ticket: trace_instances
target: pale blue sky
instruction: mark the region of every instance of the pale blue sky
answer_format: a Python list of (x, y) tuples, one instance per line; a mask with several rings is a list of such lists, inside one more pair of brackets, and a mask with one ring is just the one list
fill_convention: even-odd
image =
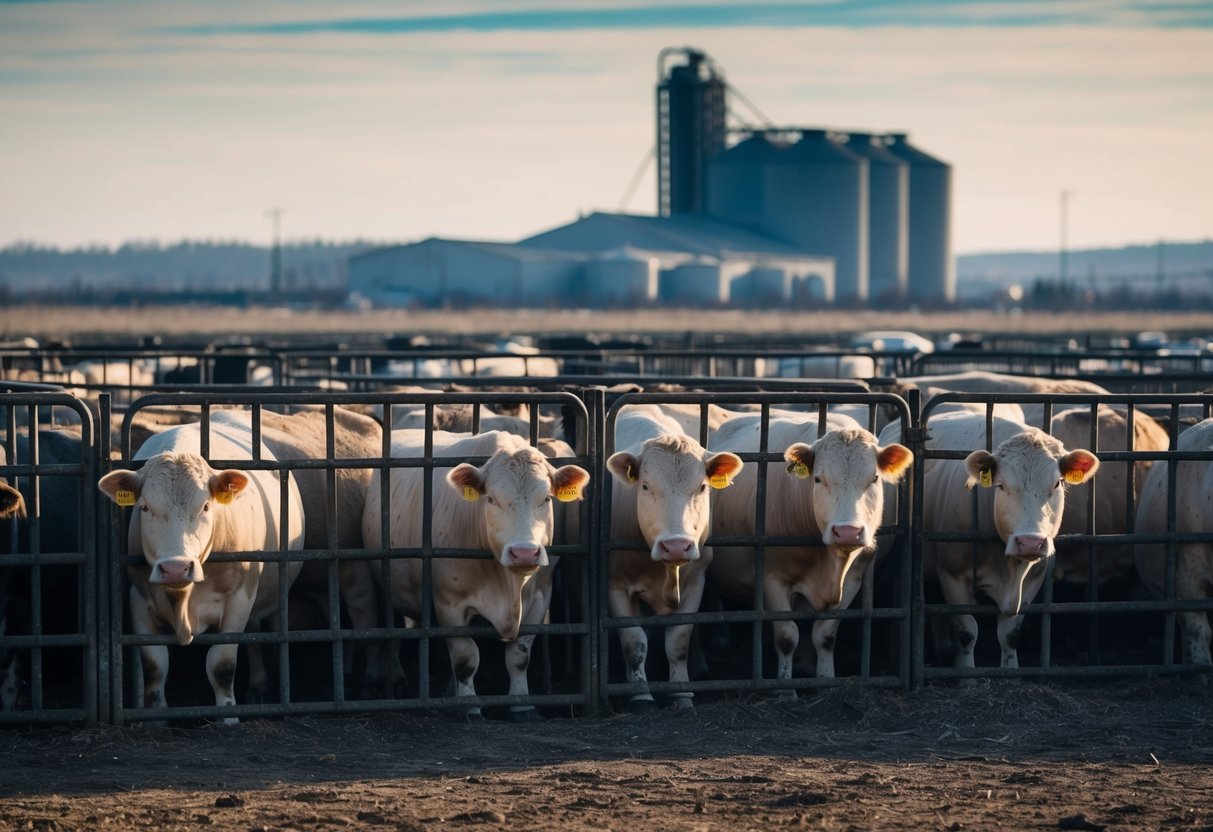
[(624, 207), (627, 185), (654, 140), (653, 90), (657, 52), (666, 45), (695, 45), (711, 53), (734, 85), (777, 123), (910, 132), (913, 142), (955, 165), (954, 241), (957, 252), (1057, 247), (1060, 191), (1071, 191), (1069, 241), (1074, 248), (1213, 237), (1213, 2), (1098, 0), (819, 0), (815, 2), (643, 2), (624, 0), (420, 0), (412, 2), (288, 0), (0, 2), (0, 246), (20, 239), (65, 245), (179, 238), (269, 239), (271, 207), (282, 206), (284, 236), (410, 241), (431, 235), (509, 240), (543, 230), (595, 209), (653, 212), (655, 187), (652, 167)]

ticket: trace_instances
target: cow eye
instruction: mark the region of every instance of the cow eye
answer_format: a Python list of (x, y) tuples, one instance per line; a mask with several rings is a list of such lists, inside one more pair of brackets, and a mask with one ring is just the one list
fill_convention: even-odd
[(1054, 485), (1054, 489), (1057, 489), (1062, 487), (1062, 479), (1058, 479)]
[(814, 476), (813, 480), (815, 484), (819, 484), (818, 485), (822, 484), (822, 479), (818, 476)]
[(147, 513), (149, 510), (148, 506), (145, 504), (141, 506), (140, 511), (143, 513)]
[(641, 486), (644, 491), (648, 491), (649, 489), (647, 483), (642, 483)]
[(877, 484), (878, 483), (880, 479), (879, 475), (875, 475), (871, 483), (873, 485)]
[(203, 508), (203, 512), (209, 512), (209, 510), (210, 504), (209, 501), (205, 502)]
[(997, 490), (1001, 491), (1005, 491), (1004, 485), (1001, 483), (997, 483), (996, 486)]
[(495, 504), (495, 499), (491, 496), (487, 496), (486, 494), (486, 499), (489, 505), (490, 504)]
[(543, 502), (546, 503), (551, 503), (552, 499), (550, 495), (549, 495), (545, 497)]
[(706, 491), (709, 485), (705, 482), (700, 485), (699, 490), (698, 488), (700, 494)]

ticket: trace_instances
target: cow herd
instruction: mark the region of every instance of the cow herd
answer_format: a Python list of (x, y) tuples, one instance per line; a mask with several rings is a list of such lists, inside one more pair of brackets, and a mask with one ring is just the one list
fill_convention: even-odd
[[(1093, 384), (971, 373), (903, 380), (897, 391), (921, 390), (921, 414), (817, 396), (753, 397), (623, 396), (601, 418), (606, 434), (598, 438), (539, 397), (520, 412), (500, 413), (481, 403), (411, 405), (408, 392), (269, 407), (254, 400), (135, 408), (127, 416), (129, 451), (98, 462), (89, 485), (111, 502), (126, 558), (123, 621), (138, 645), (142, 684), (133, 707), (170, 714), (169, 647), (190, 645), (203, 633), (287, 632), (312, 598), (324, 627), (353, 631), (338, 685), (364, 700), (392, 700), (408, 675), (400, 646), (411, 629), (428, 628), (445, 642), (451, 680), (442, 705), (470, 718), (481, 715), (481, 649), (502, 642), (509, 719), (536, 720), (532, 651), (562, 592), (565, 612), (588, 626), (599, 592), (604, 618), (628, 620), (601, 632), (612, 640), (603, 672), (624, 683), (626, 707), (645, 710), (659, 704), (648, 678), (660, 666), (669, 679), (656, 687), (675, 709), (692, 707), (696, 680), (713, 674), (713, 649), (701, 623), (716, 609), (757, 611), (775, 690), (794, 698), (796, 676), (837, 677), (842, 616), (881, 569), (900, 580), (912, 537), (920, 544), (923, 582), (946, 603), (948, 657), (965, 685), (978, 678), (978, 604), (992, 601), (1000, 667), (1017, 668), (1025, 613), (1046, 585), (1074, 584), (1103, 599), (1191, 601), (1178, 612), (1184, 665), (1210, 666), (1209, 599), (1213, 592), (1213, 421), (1161, 424), (1129, 395), (1115, 397)], [(38, 637), (54, 629), (48, 586), (62, 580), (67, 633), (77, 632), (87, 608), (70, 558), (57, 561), (68, 577), (36, 567), (39, 555), (82, 552), (80, 476), (51, 475), (87, 457), (88, 433), (79, 426), (14, 427), (10, 417), (0, 460), (0, 559), (0, 619), (0, 705), (7, 713), (27, 707)], [(275, 698), (260, 641), (218, 639), (200, 645), (218, 720), (236, 721), (235, 704)], [(237, 653), (244, 645), (247, 681), (237, 696)], [(651, 661), (649, 638), (661, 638), (663, 661)], [(588, 648), (575, 661), (601, 664)], [(802, 624), (812, 647), (802, 650)]]

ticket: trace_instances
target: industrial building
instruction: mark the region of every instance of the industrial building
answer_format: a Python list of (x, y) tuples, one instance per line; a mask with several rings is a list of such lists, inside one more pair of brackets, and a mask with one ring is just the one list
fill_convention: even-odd
[(657, 150), (658, 216), (598, 212), (515, 243), (432, 239), (373, 251), (350, 259), (350, 292), (377, 305), (440, 305), (508, 302), (528, 306), (627, 306), (632, 305), (733, 306), (946, 303), (955, 300), (955, 276), (950, 234), (951, 167), (909, 143), (906, 134), (844, 131), (813, 127), (727, 126), (729, 88), (719, 67), (704, 53), (691, 49), (664, 49), (658, 57)]

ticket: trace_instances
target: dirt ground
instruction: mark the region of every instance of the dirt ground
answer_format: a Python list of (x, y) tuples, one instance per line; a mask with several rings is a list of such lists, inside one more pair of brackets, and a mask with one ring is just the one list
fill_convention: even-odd
[(695, 711), (584, 718), (556, 716), (536, 725), (458, 722), (447, 716), (414, 713), (251, 721), (234, 728), (61, 727), (0, 731), (0, 828), (17, 830), (184, 829), (287, 830), (372, 829), (399, 830), (740, 830), (802, 827), (827, 830), (1140, 829), (1213, 830), (1213, 699), (1208, 688), (1184, 681), (1161, 679), (1090, 686), (993, 683), (965, 690), (940, 685), (907, 694), (850, 687), (835, 688), (788, 703), (756, 698), (702, 698)]

